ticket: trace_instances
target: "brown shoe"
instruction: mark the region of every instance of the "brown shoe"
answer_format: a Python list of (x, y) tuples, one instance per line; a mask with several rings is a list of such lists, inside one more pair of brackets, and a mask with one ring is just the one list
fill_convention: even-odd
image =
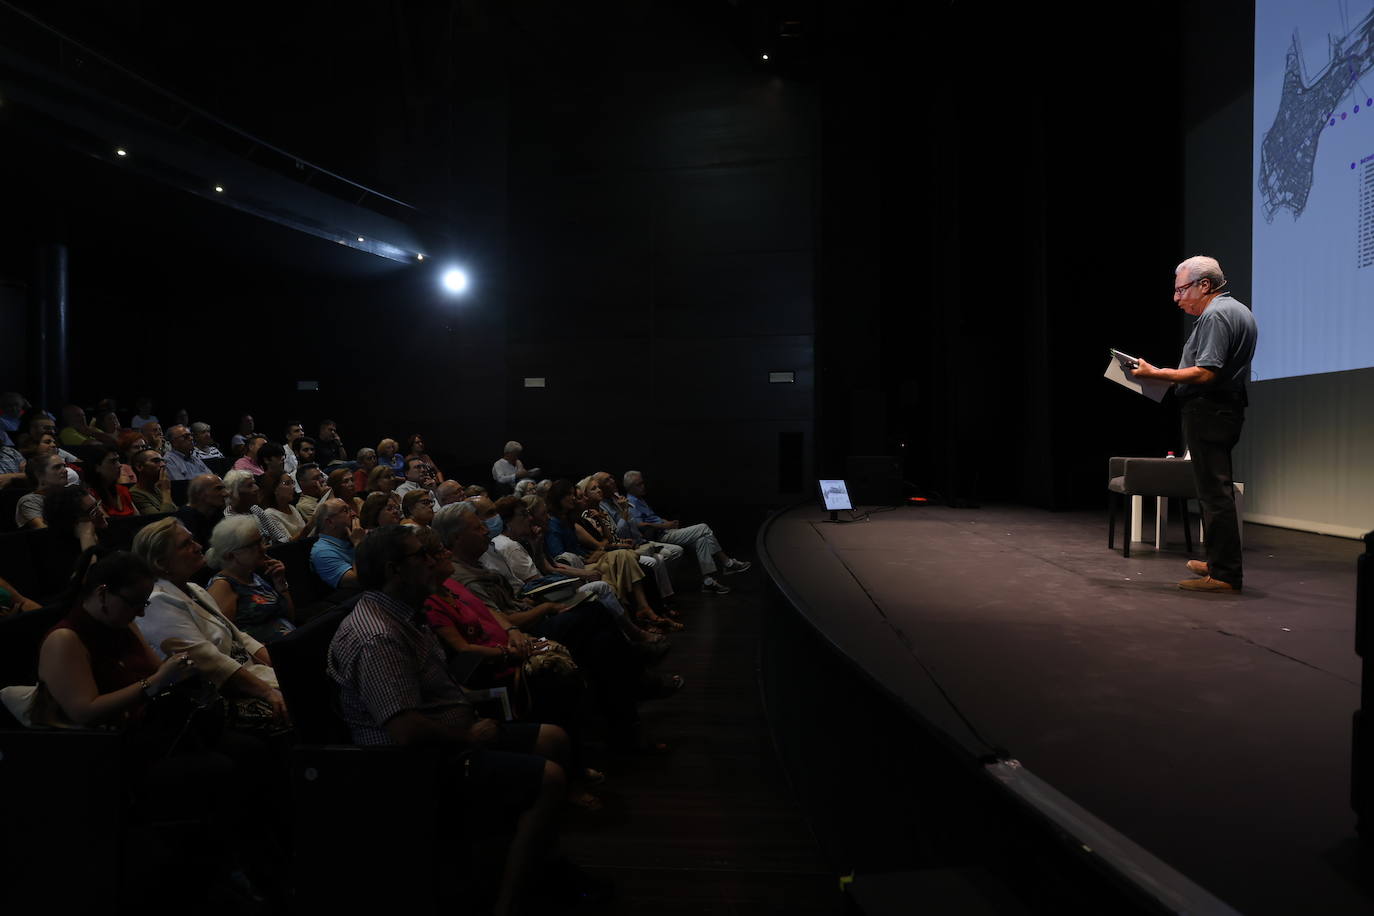
[(1205, 577), (1209, 575), (1209, 565), (1206, 561), (1196, 560), (1189, 560), (1186, 565), (1188, 570), (1199, 576)]
[(1227, 593), (1240, 592), (1239, 588), (1229, 583), (1206, 576), (1206, 578), (1185, 580), (1178, 583), (1178, 587), (1185, 590), (1205, 592), (1220, 592)]

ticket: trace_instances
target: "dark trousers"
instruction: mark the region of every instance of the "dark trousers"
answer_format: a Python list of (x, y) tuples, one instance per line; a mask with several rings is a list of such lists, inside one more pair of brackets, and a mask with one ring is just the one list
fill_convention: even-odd
[(1244, 420), (1244, 405), (1239, 401), (1221, 401), (1202, 396), (1185, 401), (1181, 408), (1184, 439), (1190, 452), (1197, 490), (1205, 527), (1205, 544), (1211, 577), (1240, 588), (1243, 577), (1239, 524), (1235, 506), (1232, 467), (1232, 451), (1239, 439)]

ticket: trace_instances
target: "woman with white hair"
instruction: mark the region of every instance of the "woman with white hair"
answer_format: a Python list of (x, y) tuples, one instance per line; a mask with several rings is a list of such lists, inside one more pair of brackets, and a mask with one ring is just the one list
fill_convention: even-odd
[(228, 495), (224, 512), (226, 518), (237, 516), (250, 516), (254, 518), (260, 530), (269, 543), (284, 543), (292, 540), (291, 535), (281, 523), (267, 514), (260, 504), (262, 492), (257, 480), (250, 472), (240, 469), (235, 469), (226, 474), (223, 480)]
[(190, 655), (202, 675), (236, 703), (251, 707), (255, 701), (279, 723), (288, 722), (287, 712), (267, 648), (224, 615), (215, 599), (203, 588), (191, 581), (205, 563), (204, 555), (187, 528), (174, 518), (166, 518), (142, 528), (133, 540), (133, 553), (151, 567), (158, 578), (148, 601), (144, 622), (141, 628), (150, 645), (163, 657), (179, 653)]
[(266, 645), (293, 630), (294, 609), (284, 563), (266, 554), (267, 545), (254, 519), (246, 516), (236, 516), (222, 520), (213, 530), (205, 564), (220, 571), (210, 580), (207, 590), (223, 614), (245, 632)]

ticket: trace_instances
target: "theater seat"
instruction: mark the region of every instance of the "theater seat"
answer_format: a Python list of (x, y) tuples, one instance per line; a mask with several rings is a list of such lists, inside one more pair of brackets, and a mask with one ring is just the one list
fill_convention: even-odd
[[(356, 602), (356, 598), (332, 609), (271, 644), (274, 667), (300, 742), (292, 751), (289, 767), (293, 801), (294, 870), (297, 896), (318, 908), (355, 912), (377, 907), (396, 912), (437, 912), (439, 896), (438, 879), (451, 872), (454, 862), (442, 852), (453, 847), (444, 840), (456, 825), (440, 822), (436, 794), (453, 789), (441, 780), (441, 754), (435, 750), (354, 747), (338, 707), (338, 687), (326, 671), (329, 646), (338, 627)], [(406, 876), (405, 880), (341, 881), (340, 861), (356, 856), (367, 862), (370, 874)]]

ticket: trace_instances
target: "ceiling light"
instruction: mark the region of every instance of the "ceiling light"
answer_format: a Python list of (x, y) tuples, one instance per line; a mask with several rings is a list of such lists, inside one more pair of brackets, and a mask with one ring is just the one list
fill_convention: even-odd
[(447, 291), (453, 294), (458, 294), (463, 292), (467, 289), (469, 282), (466, 273), (457, 267), (449, 269), (442, 274), (442, 284)]
[(117, 156), (122, 157), (127, 157), (127, 151), (123, 148), (116, 148), (115, 152)]

